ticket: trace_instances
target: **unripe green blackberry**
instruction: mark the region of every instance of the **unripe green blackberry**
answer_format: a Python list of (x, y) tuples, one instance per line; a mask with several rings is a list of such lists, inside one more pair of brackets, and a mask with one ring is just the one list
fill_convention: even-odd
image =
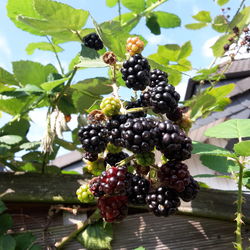
[(106, 148), (109, 153), (116, 154), (121, 152), (122, 151), (122, 147), (115, 146), (114, 144), (110, 143), (108, 143), (107, 148)]
[(119, 113), (121, 106), (120, 100), (114, 97), (107, 97), (103, 99), (100, 105), (102, 111), (105, 115), (111, 117), (109, 116), (117, 115)]
[(89, 187), (89, 185), (87, 184), (85, 184), (81, 186), (77, 189), (76, 193), (77, 197), (80, 201), (80, 202), (85, 203), (90, 203), (95, 201), (95, 199), (94, 195), (90, 192)]
[(152, 152), (147, 152), (138, 154), (135, 155), (136, 163), (142, 166), (149, 166), (154, 164), (155, 162), (155, 154)]
[(86, 162), (86, 166), (83, 168), (85, 169), (90, 173), (96, 176), (100, 175), (103, 171), (105, 171), (106, 164), (104, 160), (105, 159), (100, 158), (93, 162), (88, 161)]

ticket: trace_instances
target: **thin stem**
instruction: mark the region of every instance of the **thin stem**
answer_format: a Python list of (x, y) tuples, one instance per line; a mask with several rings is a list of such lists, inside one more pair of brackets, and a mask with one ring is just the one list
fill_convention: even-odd
[(80, 35), (78, 31), (74, 31), (74, 32), (77, 36), (81, 42), (83, 41), (81, 36)]
[(121, 23), (121, 2), (122, 1), (118, 0), (118, 7), (119, 19), (120, 25)]
[(135, 158), (135, 155), (134, 154), (132, 155), (117, 163), (118, 168), (119, 167), (124, 165), (128, 163)]
[(57, 52), (54, 45), (47, 35), (46, 36), (46, 37), (49, 43), (51, 44), (52, 48), (57, 60), (62, 74), (64, 75), (64, 71), (60, 60)]

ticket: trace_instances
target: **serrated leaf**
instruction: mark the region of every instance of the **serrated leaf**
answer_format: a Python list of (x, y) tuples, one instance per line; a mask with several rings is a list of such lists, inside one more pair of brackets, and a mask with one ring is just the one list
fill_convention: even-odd
[(9, 235), (0, 235), (0, 250), (15, 250), (16, 244), (16, 243), (13, 237)]
[(179, 45), (175, 44), (165, 44), (167, 45), (162, 45), (158, 46), (158, 50), (157, 53), (158, 53), (162, 56), (166, 58), (167, 60), (172, 61), (176, 61), (178, 60), (179, 52), (180, 54), (180, 49), (181, 49)]
[(86, 23), (89, 15), (89, 12), (84, 10), (78, 9), (76, 9), (66, 4), (54, 1), (48, 0), (33, 0), (36, 11), (43, 17), (51, 23), (53, 23), (59, 26), (60, 26), (66, 30), (78, 30), (82, 28)]
[(236, 153), (237, 154), (241, 156), (250, 156), (250, 142), (248, 139), (247, 141), (243, 141), (238, 143), (234, 145), (234, 150)]
[(14, 238), (16, 242), (16, 246), (15, 250), (25, 250), (30, 249), (30, 248), (35, 240), (35, 237), (31, 234), (33, 233), (27, 232), (23, 233), (21, 233), (14, 235)]
[(217, 39), (217, 40), (213, 46), (211, 46), (213, 53), (213, 54), (215, 57), (219, 57), (223, 55), (224, 53), (224, 45), (228, 42), (228, 38), (231, 36), (228, 34), (226, 35), (224, 35)]
[(226, 20), (224, 16), (223, 15), (219, 15), (215, 17), (212, 25), (212, 28), (218, 32), (224, 33), (225, 32), (228, 30), (228, 25)]
[(20, 148), (24, 150), (32, 150), (36, 149), (41, 145), (41, 141), (35, 141), (33, 142), (27, 142), (20, 145)]
[(63, 83), (67, 81), (70, 77), (66, 77), (68, 78), (64, 78), (56, 80), (43, 83), (40, 86), (41, 88), (47, 91), (50, 91), (58, 86)]
[(201, 22), (210, 23), (212, 20), (211, 16), (209, 11), (203, 11), (205, 10), (198, 12), (196, 15), (192, 16), (194, 19)]
[(19, 143), (22, 139), (22, 137), (17, 135), (3, 135), (5, 136), (1, 136), (0, 139), (0, 143), (3, 143), (9, 145), (13, 145)]
[(48, 75), (52, 73), (57, 73), (56, 69), (53, 65), (49, 64), (45, 66), (37, 62), (29, 61), (24, 61), (20, 60), (22, 61), (17, 61), (12, 63), (13, 67), (13, 71), (15, 76), (18, 80), (20, 82), (24, 85), (29, 84), (37, 85), (38, 86), (42, 83), (46, 82), (47, 80)]
[(232, 169), (234, 170), (238, 168), (237, 164), (233, 161), (221, 156), (201, 155), (200, 158), (201, 161), (203, 165), (204, 165), (211, 169), (221, 173), (229, 173), (233, 170)]
[(0, 68), (0, 83), (11, 85), (19, 85), (18, 83), (12, 74), (7, 71), (1, 67)]
[(121, 3), (127, 8), (136, 13), (140, 13), (141, 12), (145, 9), (145, 5), (144, 0), (135, 0), (137, 1), (131, 0), (121, 0)]
[(182, 59), (186, 58), (191, 55), (192, 51), (192, 46), (190, 41), (188, 41), (182, 45), (178, 56), (178, 60), (177, 58), (178, 61)]
[(160, 27), (165, 28), (172, 28), (179, 27), (181, 24), (181, 19), (176, 15), (171, 13), (160, 11), (153, 11), (154, 15), (156, 15), (157, 19), (157, 21)]
[(109, 7), (114, 7), (118, 2), (118, 0), (106, 0), (106, 5)]
[(161, 32), (159, 24), (158, 24), (156, 15), (151, 15), (150, 17), (146, 17), (146, 26), (150, 29), (151, 33), (155, 34), (156, 35), (162, 34), (161, 33)]
[(26, 51), (28, 55), (32, 55), (36, 49), (42, 50), (45, 51), (50, 51), (55, 52), (53, 51), (60, 52), (64, 50), (59, 46), (55, 44), (53, 44), (53, 45), (47, 42), (35, 42), (37, 43), (32, 43), (28, 44), (27, 48), (26, 46)]
[(217, 4), (221, 6), (229, 2), (229, 0), (217, 0)]
[(7, 231), (7, 230), (11, 229), (11, 228), (13, 225), (12, 217), (9, 214), (5, 213), (6, 214), (1, 214), (0, 217), (0, 235), (6, 233)]
[(229, 157), (234, 157), (234, 154), (231, 152), (223, 148), (209, 144), (201, 143), (202, 142), (193, 141), (193, 147), (192, 154), (209, 155)]
[(25, 137), (28, 132), (30, 125), (29, 121), (28, 121), (25, 119), (22, 118), (20, 119), (10, 123), (5, 124), (1, 129), (0, 127), (0, 135), (18, 135), (22, 137)]
[(192, 24), (187, 24), (184, 26), (188, 29), (195, 30), (200, 29), (207, 26), (207, 23), (190, 23)]
[(94, 224), (89, 225), (84, 231), (77, 236), (77, 239), (85, 248), (90, 249), (96, 250), (103, 249), (111, 249), (111, 245), (110, 244), (113, 238), (113, 234), (112, 225), (111, 223), (106, 223), (105, 227), (103, 223), (105, 222), (101, 221)]
[(0, 214), (4, 212), (7, 208), (4, 203), (0, 200)]
[(249, 137), (250, 135), (250, 119), (233, 119), (219, 124), (206, 130), (205, 135), (205, 136), (219, 138), (234, 138)]

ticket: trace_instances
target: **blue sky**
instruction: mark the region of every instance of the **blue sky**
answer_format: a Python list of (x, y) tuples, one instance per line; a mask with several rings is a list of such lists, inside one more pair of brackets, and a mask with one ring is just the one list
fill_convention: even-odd
[[(191, 60), (194, 69), (197, 69), (209, 66), (213, 59), (211, 51), (209, 48), (220, 34), (214, 31), (209, 27), (197, 31), (187, 30), (184, 25), (195, 21), (191, 16), (202, 10), (210, 11), (213, 17), (221, 13), (221, 8), (212, 0), (169, 0), (156, 9), (177, 14), (182, 20), (182, 27), (171, 29), (161, 29), (161, 35), (155, 36), (145, 27), (145, 20), (144, 18), (132, 33), (142, 34), (149, 42), (143, 53), (146, 56), (150, 54), (155, 53), (159, 44), (163, 45), (169, 43), (173, 43), (182, 44), (189, 40), (192, 42), (193, 52), (189, 59)], [(45, 38), (32, 35), (17, 28), (7, 16), (6, 7), (7, 0), (0, 0), (0, 66), (11, 71), (11, 61), (28, 60), (38, 61), (44, 64), (50, 63), (57, 64), (54, 56), (52, 52), (37, 51), (31, 56), (26, 54), (25, 48), (29, 43), (34, 42), (46, 41)], [(60, 0), (76, 8), (88, 10), (95, 19), (99, 23), (113, 18), (118, 15), (118, 7), (108, 8), (105, 4), (105, 0)], [(30, 136), (30, 140), (37, 140), (43, 136), (43, 127), (45, 124), (45, 110), (40, 110), (37, 112), (32, 112), (31, 116), (34, 122)], [(67, 65), (80, 49), (79, 43), (73, 42), (61, 45), (66, 50), (59, 54), (63, 67), (67, 70)], [(78, 73), (75, 81), (97, 76), (106, 76), (105, 70), (93, 69), (91, 70), (83, 70)], [(225, 7), (231, 7), (230, 15), (234, 13), (239, 4), (239, 0), (231, 0)], [(177, 88), (180, 93), (184, 95), (188, 79), (187, 76)], [(0, 120), (0, 124), (4, 123), (8, 120), (8, 116), (4, 115)], [(72, 129), (76, 124), (75, 119), (69, 124)], [(90, 19), (86, 27), (93, 26)], [(127, 12), (126, 8), (122, 8), (122, 12)], [(129, 94), (123, 90), (125, 97)], [(250, 5), (248, 0), (245, 5)]]

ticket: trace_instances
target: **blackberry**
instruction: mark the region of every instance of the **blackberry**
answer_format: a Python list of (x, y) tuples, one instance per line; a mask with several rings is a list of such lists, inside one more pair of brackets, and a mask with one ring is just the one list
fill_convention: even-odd
[(158, 83), (162, 81), (166, 81), (167, 82), (168, 77), (167, 73), (164, 72), (158, 69), (155, 69), (151, 71), (150, 74), (150, 82), (149, 86), (151, 87), (155, 87)]
[(116, 222), (120, 221), (126, 217), (128, 212), (128, 208), (127, 204), (128, 200), (127, 196), (116, 196), (112, 197), (101, 197), (98, 201), (98, 207), (100, 211), (101, 216), (103, 217), (105, 221), (112, 223), (112, 222)]
[(95, 201), (95, 199), (93, 195), (89, 189), (89, 185), (87, 184), (81, 186), (77, 189), (76, 193), (77, 197), (81, 202), (86, 203), (90, 203)]
[(99, 176), (94, 178), (89, 182), (89, 189), (92, 194), (96, 197), (100, 197), (104, 195), (104, 193), (101, 189), (101, 185), (100, 178)]
[(105, 159), (105, 162), (110, 165), (113, 166), (115, 166), (117, 163), (126, 158), (129, 156), (128, 154), (122, 151), (123, 152), (115, 153), (117, 154), (108, 153)]
[(136, 55), (130, 57), (128, 60), (123, 63), (123, 66), (121, 70), (123, 80), (125, 81), (126, 85), (128, 88), (132, 88), (134, 90), (143, 90), (149, 85), (150, 79), (150, 67), (146, 58), (144, 58), (139, 54), (134, 54)]
[(120, 126), (121, 132), (121, 136), (123, 140), (124, 147), (126, 148), (134, 153), (143, 153), (152, 151), (155, 145), (155, 142), (153, 134), (151, 132), (155, 125), (155, 123), (152, 119), (148, 118), (141, 117), (141, 118), (128, 119), (125, 123)]
[(92, 49), (98, 50), (103, 49), (103, 43), (99, 37), (96, 33), (91, 33), (89, 34), (83, 38), (83, 42), (86, 47), (88, 47)]
[(156, 138), (158, 135), (158, 139), (156, 148), (163, 153), (166, 158), (172, 160), (176, 160), (178, 161), (185, 160), (191, 157), (192, 146), (192, 142), (190, 138), (186, 136), (186, 134), (180, 129), (178, 125), (172, 125), (174, 124), (170, 121), (165, 121), (163, 122), (159, 122), (157, 126), (154, 130), (153, 133)]
[(172, 112), (166, 113), (167, 118), (172, 121), (177, 122), (175, 121), (180, 121), (182, 119), (183, 113), (182, 109), (178, 107)]
[(105, 171), (104, 171), (100, 177), (100, 182), (101, 184), (100, 189), (106, 194), (112, 195), (115, 194), (125, 194), (128, 187), (128, 182), (126, 178), (127, 171), (126, 167), (112, 167)]
[(148, 90), (143, 92), (140, 96), (140, 100), (142, 104), (143, 107), (149, 107), (150, 105), (151, 94), (150, 92), (151, 88)]
[(108, 130), (102, 126), (101, 125), (93, 124), (89, 124), (91, 125), (87, 125), (80, 129), (80, 130), (78, 134), (80, 138), (80, 142), (82, 143), (82, 147), (87, 151), (91, 153), (99, 153), (105, 150), (107, 144), (108, 136)]
[(88, 161), (93, 162), (97, 160), (98, 158), (98, 154), (96, 153), (85, 152), (83, 156), (84, 159)]
[(129, 37), (127, 40), (126, 50), (128, 51), (131, 56), (133, 56), (133, 55), (141, 53), (144, 48), (144, 42), (139, 39), (139, 37)]
[(152, 110), (156, 113), (161, 113), (163, 114), (172, 112), (177, 108), (180, 97), (180, 95), (176, 92), (174, 87), (172, 85), (168, 85), (166, 81), (160, 81), (155, 87), (151, 88), (150, 93), (151, 97), (150, 98), (150, 105), (152, 106)]
[(147, 203), (150, 211), (151, 211), (157, 216), (168, 216), (176, 212), (179, 209), (177, 209), (180, 205), (180, 200), (177, 195), (176, 192), (165, 187), (159, 187), (153, 192), (147, 195), (146, 200)]
[(163, 185), (175, 190), (178, 192), (183, 192), (188, 185), (190, 184), (191, 180), (187, 165), (180, 162), (170, 161), (161, 166), (157, 173), (157, 175), (160, 181)]
[(150, 167), (148, 166), (143, 166), (136, 164), (135, 165), (136, 173), (139, 175), (147, 175), (149, 173), (150, 169)]
[(149, 191), (150, 186), (150, 182), (146, 179), (136, 174), (137, 175), (130, 174), (129, 172), (128, 176), (130, 185), (129, 184), (129, 188), (127, 192), (128, 198), (130, 203), (137, 205), (145, 205), (146, 203), (146, 197)]
[(103, 99), (100, 105), (100, 107), (103, 113), (107, 116), (117, 115), (119, 113), (121, 106), (120, 100), (114, 97), (107, 97)]
[[(139, 107), (143, 107), (142, 101), (139, 99), (133, 102), (127, 102), (126, 106), (125, 107), (126, 109), (130, 109)], [(142, 111), (137, 111), (139, 112), (130, 112), (127, 114), (128, 118), (133, 118), (146, 117), (146, 113)]]
[(198, 182), (194, 180), (194, 179), (191, 175), (191, 180), (189, 185), (185, 187), (185, 190), (179, 193), (178, 194), (178, 195), (183, 201), (188, 202), (196, 198), (196, 197), (198, 193), (200, 188)]

